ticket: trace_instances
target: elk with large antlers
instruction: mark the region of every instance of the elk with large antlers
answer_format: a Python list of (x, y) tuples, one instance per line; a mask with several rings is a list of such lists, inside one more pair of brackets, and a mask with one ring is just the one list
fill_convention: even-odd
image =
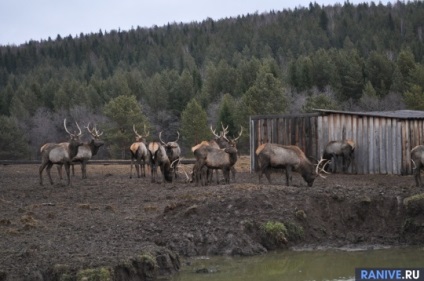
[(42, 174), (43, 170), (47, 167), (47, 173), (51, 184), (53, 185), (53, 181), (50, 172), (51, 168), (54, 164), (58, 164), (65, 165), (66, 172), (68, 181), (67, 182), (70, 186), (70, 167), (72, 159), (76, 156), (78, 152), (78, 148), (83, 144), (79, 139), (82, 133), (80, 128), (77, 123), (76, 123), (79, 130), (79, 134), (73, 134), (69, 132), (66, 126), (66, 119), (64, 119), (64, 126), (65, 130), (69, 135), (71, 140), (67, 143), (63, 143), (55, 144), (50, 143), (45, 145), (40, 149), (41, 153), (41, 166), (39, 167), (39, 171), (40, 185), (43, 185), (43, 181)]
[(130, 146), (131, 158), (131, 163), (130, 178), (132, 178), (132, 172), (134, 161), (135, 160), (136, 161), (135, 166), (137, 174), (137, 177), (140, 178), (140, 168), (144, 178), (146, 176), (145, 167), (146, 164), (149, 159), (148, 155), (149, 155), (146, 144), (146, 139), (148, 135), (149, 137), (149, 132), (146, 133), (146, 126), (144, 126), (144, 136), (140, 135), (136, 130), (134, 124), (133, 126), (133, 130), (136, 136), (136, 142), (135, 142)]
[[(225, 128), (222, 122), (221, 124), (222, 130), (219, 135), (216, 133), (216, 129), (214, 130), (210, 125), (210, 129), (212, 133), (215, 137), (214, 140), (218, 146), (222, 149), (230, 147), (236, 147), (237, 142), (240, 137), (242, 136), (243, 128), (242, 126), (237, 137), (235, 137), (231, 138), (226, 135), (229, 133), (228, 128), (228, 124)], [(237, 172), (234, 166), (231, 168), (231, 172), (234, 182), (236, 178), (236, 172)]]
[[(85, 179), (87, 178), (87, 164), (90, 159), (97, 154), (100, 147), (104, 145), (104, 142), (100, 140), (100, 136), (104, 133), (98, 131), (97, 128), (90, 129), (89, 124), (85, 127), (92, 137), (91, 141), (82, 145), (78, 147), (78, 152), (76, 156), (72, 160), (71, 165), (72, 171), (72, 175), (75, 175), (74, 165), (78, 163), (81, 164), (81, 168), (82, 178)], [(58, 164), (57, 169), (61, 180), (62, 178), (62, 168), (63, 164)]]
[(99, 132), (95, 126), (90, 130), (89, 124), (85, 127), (90, 134), (92, 138), (90, 142), (84, 144), (78, 148), (78, 152), (76, 156), (72, 160), (72, 170), (74, 175), (74, 167), (73, 167), (75, 163), (80, 163), (81, 165), (82, 178), (85, 179), (87, 178), (87, 164), (90, 159), (98, 153), (100, 147), (104, 145), (104, 141), (100, 140), (100, 136), (103, 135), (103, 132)]
[(292, 145), (287, 146), (278, 144), (266, 143), (259, 146), (256, 151), (256, 154), (258, 158), (259, 170), (259, 181), (260, 183), (264, 172), (270, 184), (271, 180), (270, 174), (272, 168), (285, 168), (286, 172), (286, 185), (289, 186), (291, 178), (291, 171), (299, 172), (310, 188), (318, 174), (318, 168), (322, 161), (315, 167), (308, 159), (299, 147)]
[(177, 142), (179, 139), (179, 133), (177, 130), (177, 137), (176, 141), (164, 142), (161, 137), (162, 133), (162, 130), (159, 134), (159, 138), (165, 150), (170, 162), (175, 164), (173, 166), (174, 178), (177, 178), (178, 167), (180, 159), (181, 154), (181, 150), (179, 145)]

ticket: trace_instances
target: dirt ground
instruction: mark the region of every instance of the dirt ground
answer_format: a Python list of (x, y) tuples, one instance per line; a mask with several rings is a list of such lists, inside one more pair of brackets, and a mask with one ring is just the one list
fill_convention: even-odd
[[(45, 186), (39, 186), (38, 165), (0, 165), (0, 280), (76, 280), (83, 269), (105, 268), (112, 280), (147, 280), (172, 273), (179, 269), (182, 260), (195, 256), (210, 255), (253, 255), (284, 247), (333, 247), (367, 245), (383, 245), (422, 244), (424, 240), (424, 206), (421, 194), (424, 190), (416, 187), (413, 176), (331, 174), (325, 179), (317, 178), (312, 188), (308, 186), (298, 174), (293, 174), (293, 186), (285, 186), (281, 172), (272, 174), (274, 184), (268, 184), (265, 178), (259, 185), (257, 174), (249, 172), (249, 157), (242, 157), (237, 163), (237, 178), (235, 183), (214, 185), (202, 187), (184, 181), (182, 176), (171, 184), (150, 183), (150, 177), (129, 179), (130, 165), (88, 165), (88, 179), (81, 179), (80, 169), (76, 166), (76, 176), (72, 176), (72, 186), (65, 186), (66, 180), (59, 181), (56, 169), (52, 169), (54, 185), (48, 183), (47, 175), (43, 173)], [(131, 279), (138, 271), (135, 261), (148, 250), (157, 260), (150, 265), (156, 273)], [(280, 222), (293, 231), (280, 239), (275, 239), (264, 234), (266, 222)], [(125, 266), (132, 262), (133, 267)], [(96, 271), (100, 277), (102, 271)]]

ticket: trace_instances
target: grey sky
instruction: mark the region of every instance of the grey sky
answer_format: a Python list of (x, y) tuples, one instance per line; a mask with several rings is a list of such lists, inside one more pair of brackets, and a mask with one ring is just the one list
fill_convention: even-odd
[[(63, 37), (70, 35), (74, 37), (79, 34), (96, 33), (100, 30), (104, 31), (117, 30), (128, 30), (132, 27), (143, 27), (162, 26), (168, 23), (187, 23), (195, 21), (200, 22), (208, 17), (217, 20), (228, 17), (235, 17), (242, 15), (267, 12), (273, 10), (293, 9), (300, 6), (307, 8), (310, 2), (315, 2), (321, 5), (333, 5), (337, 3), (343, 4), (344, 0), (318, 0), (314, 1), (306, 0), (215, 0), (211, 1), (193, 0), (122, 0), (118, 1), (106, 0), (75, 0), (71, 1), (51, 0), (0, 0), (0, 45), (18, 45), (33, 40), (40, 40), (55, 39), (58, 34)], [(349, 0), (350, 3), (355, 4), (372, 1)], [(389, 0), (381, 0), (382, 4), (386, 5)], [(381, 1), (373, 1), (377, 4)]]

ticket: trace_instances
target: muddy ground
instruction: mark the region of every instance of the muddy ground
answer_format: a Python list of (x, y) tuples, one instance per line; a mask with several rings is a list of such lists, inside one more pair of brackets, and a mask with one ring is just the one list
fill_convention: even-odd
[[(178, 270), (185, 258), (204, 255), (250, 255), (261, 254), (274, 249), (294, 246), (323, 247), (424, 244), (424, 195), (424, 189), (416, 188), (413, 176), (331, 174), (326, 179), (318, 178), (312, 187), (308, 187), (298, 174), (293, 175), (293, 186), (285, 186), (281, 172), (273, 173), (274, 184), (268, 184), (265, 180), (259, 185), (257, 175), (249, 172), (248, 157), (243, 157), (237, 164), (238, 171), (236, 183), (199, 187), (184, 182), (182, 177), (174, 183), (164, 185), (150, 182), (150, 178), (129, 178), (129, 165), (89, 165), (88, 170), (88, 179), (83, 180), (78, 166), (71, 186), (65, 186), (65, 180), (58, 184), (57, 170), (52, 169), (53, 178), (56, 183), (51, 187), (44, 173), (44, 186), (39, 186), (38, 165), (0, 165), (0, 280), (102, 280), (83, 276), (105, 276), (103, 280), (147, 280), (171, 274)], [(277, 227), (278, 223), (283, 223), (286, 229), (280, 232)]]

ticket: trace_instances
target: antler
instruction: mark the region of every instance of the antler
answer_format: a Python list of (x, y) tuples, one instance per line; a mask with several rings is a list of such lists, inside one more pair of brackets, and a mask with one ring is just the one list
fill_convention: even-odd
[[(317, 165), (316, 166), (316, 174), (321, 177), (325, 179), (326, 177), (327, 176), (323, 176), (320, 172), (321, 171), (327, 174), (331, 174), (323, 169), (330, 163), (330, 160), (326, 159), (323, 159), (321, 156), (321, 158)], [(324, 162), (325, 160), (325, 162), (321, 169), (318, 167), (320, 166), (322, 162)]]
[(149, 135), (150, 133), (149, 130), (146, 134), (146, 124), (144, 124), (144, 131), (145, 137), (146, 139)]
[(94, 129), (96, 136), (97, 137), (101, 137), (99, 136), (103, 135), (104, 132), (99, 132), (96, 127), (96, 126), (92, 129)]
[(133, 124), (133, 130), (136, 135), (138, 138), (142, 138), (143, 137), (139, 134), (138, 133), (135, 128), (135, 124)]
[(177, 139), (173, 142), (177, 142), (179, 140), (179, 136), (180, 136), (179, 132), (177, 130)]
[(210, 125), (210, 129), (214, 136), (217, 136), (215, 137), (219, 138), (221, 137), (217, 135), (215, 131), (217, 130), (213, 130), (212, 125)]
[[(165, 145), (167, 144), (162, 140), (161, 136), (162, 132), (162, 131), (159, 133), (159, 138), (162, 144)], [(172, 167), (172, 164), (171, 165)]]
[(103, 133), (104, 132), (99, 132), (95, 126), (94, 125), (93, 129), (90, 130), (89, 126), (90, 124), (89, 122), (88, 125), (85, 127), (92, 136), (93, 138), (98, 139)]
[(64, 120), (64, 127), (66, 132), (72, 137), (77, 137), (81, 136), (82, 132), (80, 127), (79, 126), (77, 122), (75, 122), (79, 130), (79, 134), (74, 134), (70, 133), (66, 126), (66, 117)]
[(413, 164), (413, 169), (415, 170), (417, 167), (414, 160), (412, 158), (411, 160)]
[(243, 131), (243, 127), (241, 125), (241, 129), (239, 133), (238, 137), (234, 138), (233, 141), (237, 141), (241, 136)]
[(224, 126), (222, 122), (221, 121), (221, 125), (223, 130), (221, 133), (221, 136), (226, 140), (229, 142), (229, 141), (226, 135), (227, 135), (229, 131), (228, 130), (229, 125), (226, 125), (228, 126), (224, 128)]

